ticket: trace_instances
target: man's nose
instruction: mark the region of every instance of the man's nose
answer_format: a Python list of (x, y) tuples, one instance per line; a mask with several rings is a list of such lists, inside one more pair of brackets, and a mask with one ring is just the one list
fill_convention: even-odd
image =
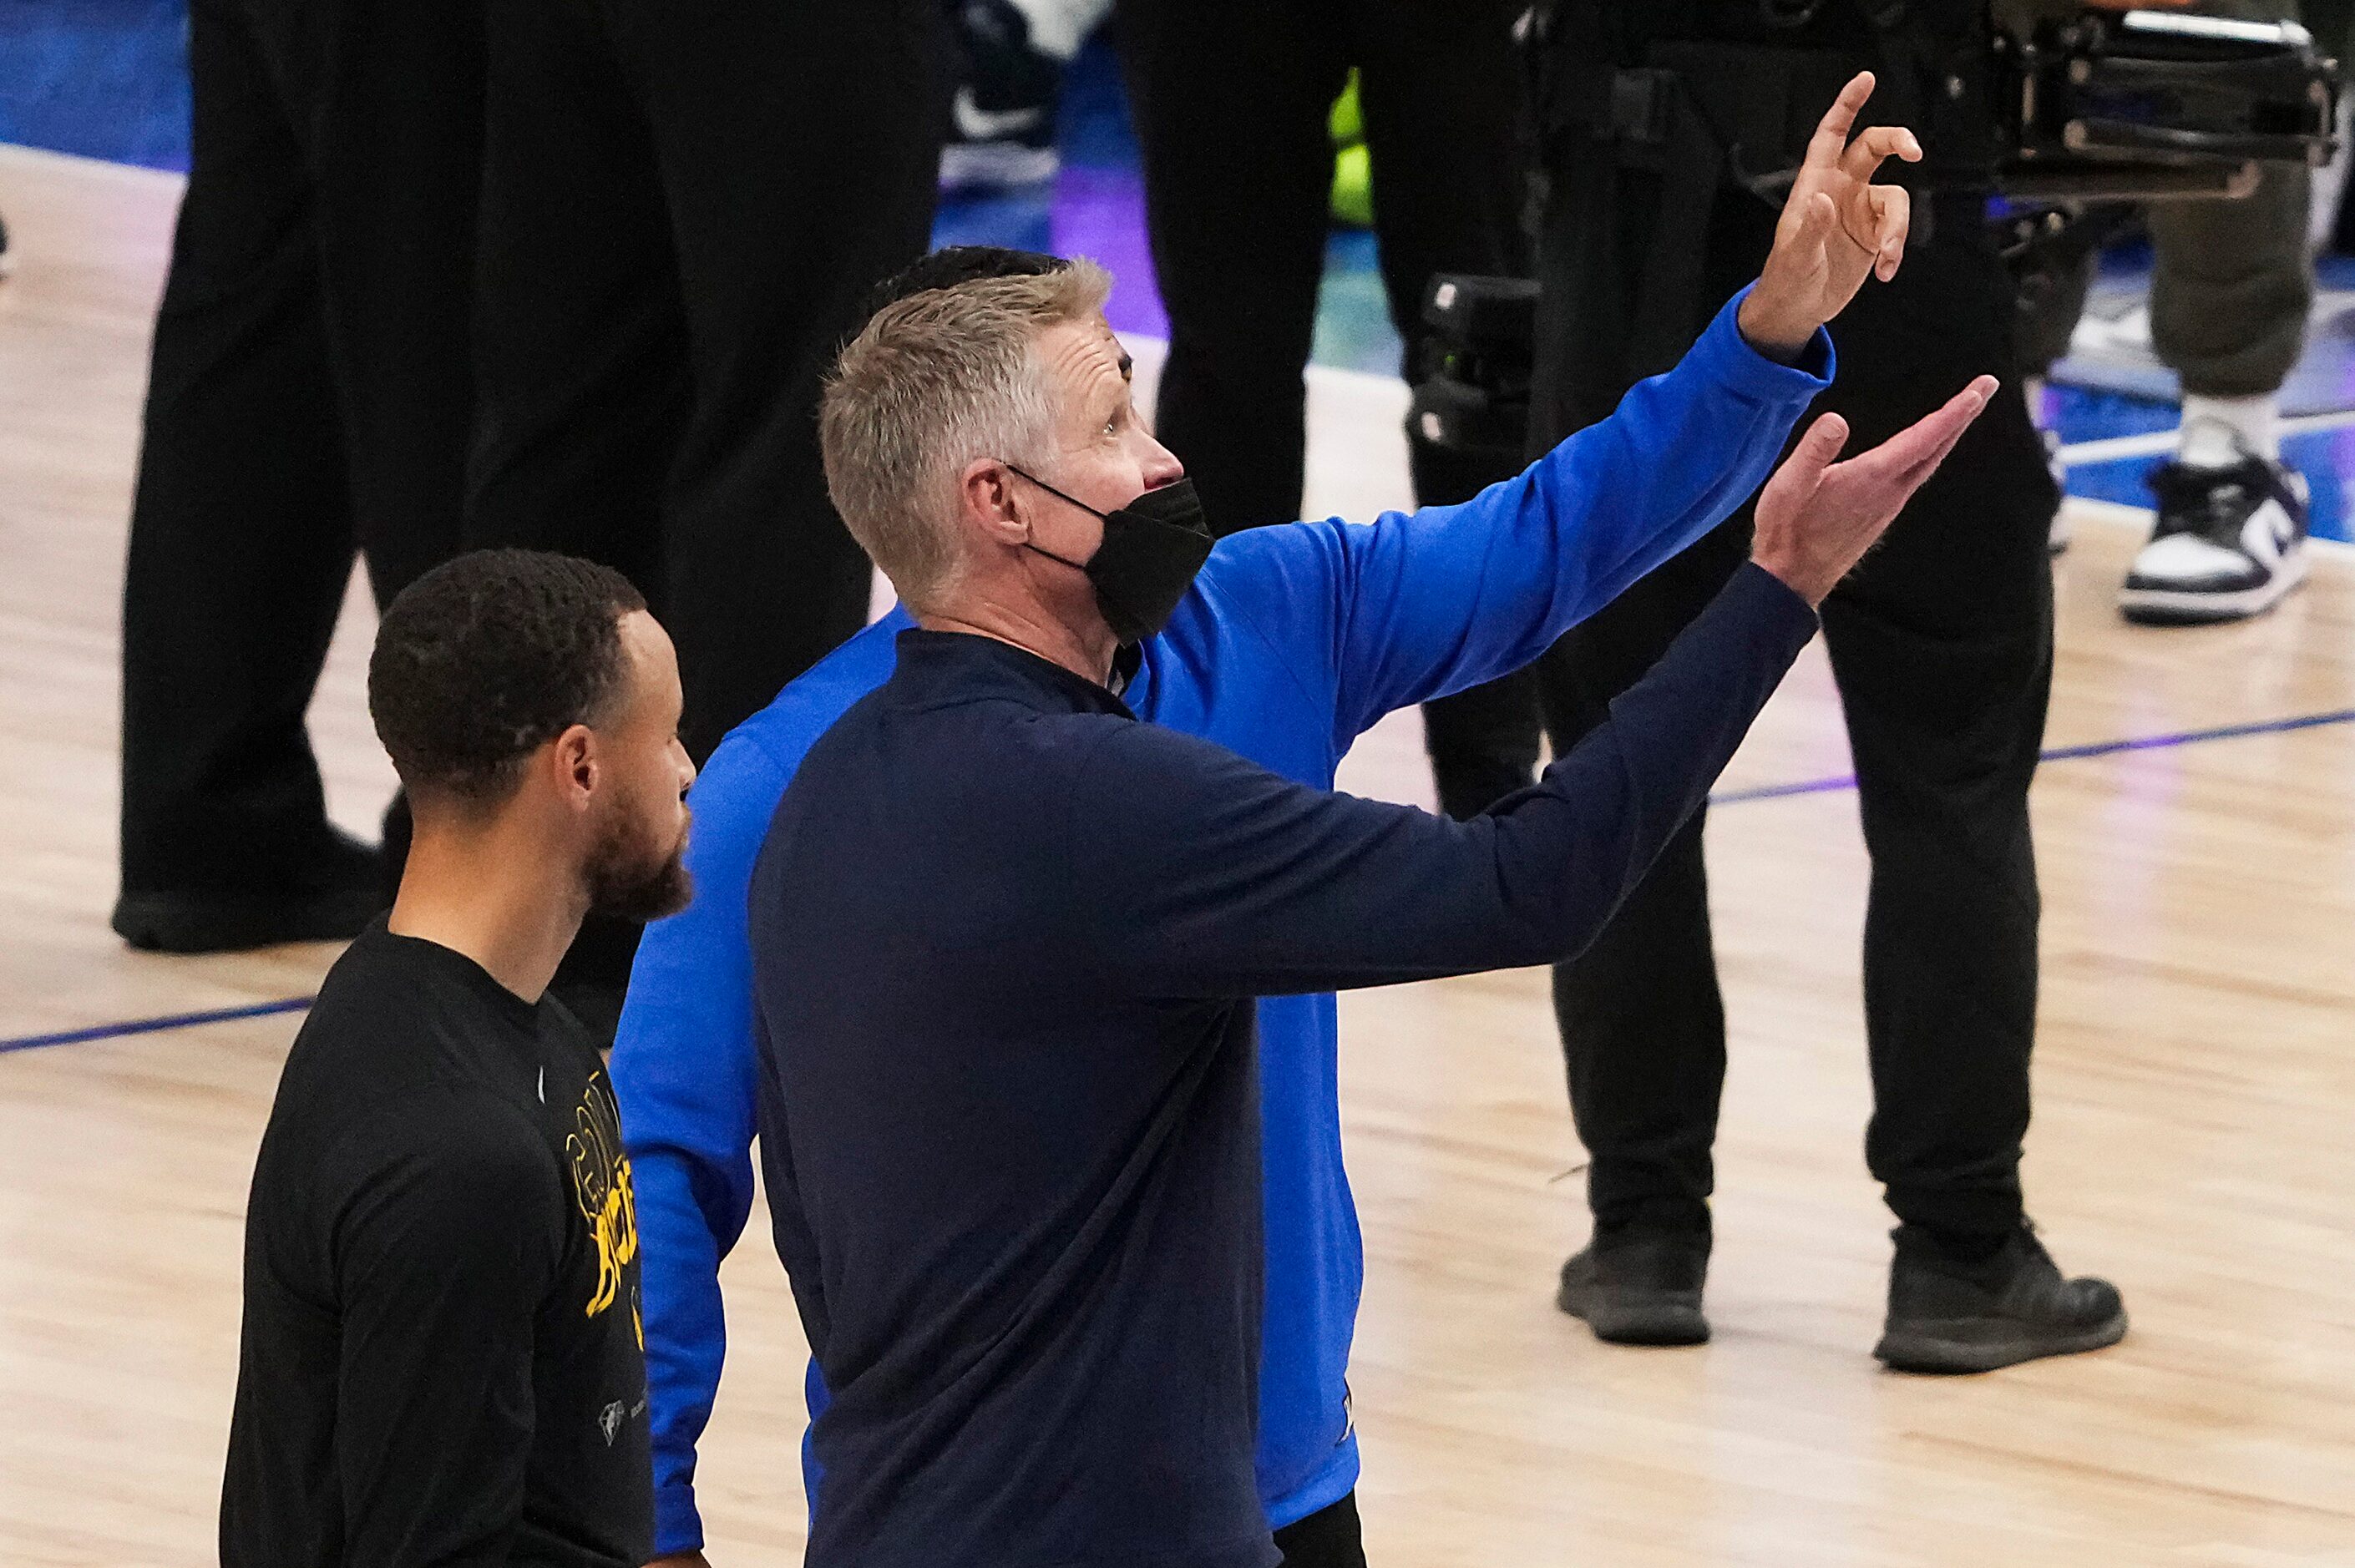
[(1156, 440), (1148, 438), (1149, 450), (1143, 464), (1143, 477), (1148, 489), (1163, 488), (1185, 476), (1184, 465), (1175, 455)]

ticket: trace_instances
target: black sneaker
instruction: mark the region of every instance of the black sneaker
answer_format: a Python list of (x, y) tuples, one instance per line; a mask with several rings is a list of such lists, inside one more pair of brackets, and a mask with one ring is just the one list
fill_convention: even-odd
[(2195, 467), (2173, 461), (2156, 470), (2149, 482), (2158, 502), (2158, 516), (2151, 539), (2136, 557), (2119, 598), (2126, 620), (2144, 624), (2198, 624), (2243, 620), (2267, 611), (2304, 578), (2307, 567), (2308, 488), (2302, 475), (2243, 449), (2241, 461), (2223, 468)]
[(378, 851), (330, 827), (330, 837), (314, 862), (282, 885), (230, 888), (123, 889), (112, 913), (111, 926), (133, 948), (185, 955), (237, 951), (284, 943), (350, 939), (390, 904)]
[(1585, 1321), (1599, 1340), (1616, 1344), (1655, 1346), (1697, 1345), (1707, 1341), (1710, 1331), (1701, 1306), (1710, 1249), (1708, 1237), (1672, 1232), (1633, 1230), (1590, 1244), (1564, 1263), (1556, 1300), (1561, 1311)]
[(0, 278), (6, 278), (12, 270), (13, 262), (10, 253), (8, 236), (5, 221), (0, 221)]
[(964, 61), (963, 79), (954, 100), (950, 136), (941, 156), (940, 186), (945, 192), (1002, 191), (1051, 181), (1060, 167), (1054, 137), (1064, 62), (1033, 47), (1027, 17), (1006, 0), (966, 0), (958, 7), (957, 28)]
[(1892, 1234), (1898, 1246), (1891, 1268), (1886, 1324), (1874, 1355), (1894, 1371), (1922, 1373), (1978, 1373), (2040, 1358), (2085, 1352), (2118, 1343), (2127, 1330), (2127, 1318), (2117, 1288), (2098, 1277), (2064, 1278), (2030, 1227), (2024, 1223), (1995, 1254), (1978, 1262), (1964, 1262), (1945, 1252), (1934, 1240), (1903, 1226)]

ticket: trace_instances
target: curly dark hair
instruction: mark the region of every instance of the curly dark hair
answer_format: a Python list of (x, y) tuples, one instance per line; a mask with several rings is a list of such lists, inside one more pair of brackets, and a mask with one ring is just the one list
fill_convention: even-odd
[(527, 756), (575, 723), (595, 723), (622, 693), (628, 673), (618, 622), (623, 615), (647, 608), (641, 594), (620, 572), (559, 554), (507, 549), (464, 554), (424, 574), (398, 595), (380, 620), (368, 670), (368, 705), (378, 733), (410, 795), (453, 797), (474, 805), (496, 803), (513, 791)]
[[(1065, 270), (1072, 264), (1068, 259), (1042, 252), (988, 246), (952, 246), (927, 253), (907, 267), (874, 285), (862, 302), (858, 320), (860, 327), (882, 308), (920, 292), (948, 288), (986, 278), (1042, 275)], [(845, 337), (845, 344), (858, 334), (856, 325)]]

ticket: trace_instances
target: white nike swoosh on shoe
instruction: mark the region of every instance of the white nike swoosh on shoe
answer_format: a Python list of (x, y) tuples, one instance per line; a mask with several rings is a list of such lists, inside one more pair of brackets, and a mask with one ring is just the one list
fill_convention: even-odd
[(1037, 106), (1000, 111), (984, 111), (976, 105), (970, 87), (961, 87), (956, 93), (953, 106), (955, 123), (960, 134), (970, 140), (983, 141), (995, 140), (1032, 128), (1043, 117), (1044, 110)]

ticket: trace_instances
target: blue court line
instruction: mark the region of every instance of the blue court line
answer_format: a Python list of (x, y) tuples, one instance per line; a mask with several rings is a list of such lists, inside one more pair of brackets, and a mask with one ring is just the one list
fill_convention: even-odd
[[(2096, 758), (2124, 753), (2172, 748), (2203, 742), (2286, 732), (2355, 722), (2355, 708), (2318, 714), (2046, 749), (2041, 753), (2041, 761), (2047, 762)], [(1859, 781), (1853, 773), (1788, 783), (1715, 792), (1709, 799), (1712, 806), (1853, 789)]]
[[(0, 1054), (10, 1053), (305, 1011), (315, 999), (304, 996), (245, 1006), (98, 1025), (77, 1030), (0, 1040)], [(2041, 756), (2043, 762), (2079, 759), (2132, 752), (2171, 748), (2197, 743), (2298, 730), (2355, 722), (2355, 708), (2327, 713), (2046, 749)], [(1714, 793), (1710, 799), (1712, 806), (1852, 789), (1858, 784), (1854, 774)]]
[(81, 1029), (0, 1040), (0, 1054), (36, 1049), (304, 1011), (311, 1006), (314, 997), (302, 996), (250, 1005), (98, 1025)]

